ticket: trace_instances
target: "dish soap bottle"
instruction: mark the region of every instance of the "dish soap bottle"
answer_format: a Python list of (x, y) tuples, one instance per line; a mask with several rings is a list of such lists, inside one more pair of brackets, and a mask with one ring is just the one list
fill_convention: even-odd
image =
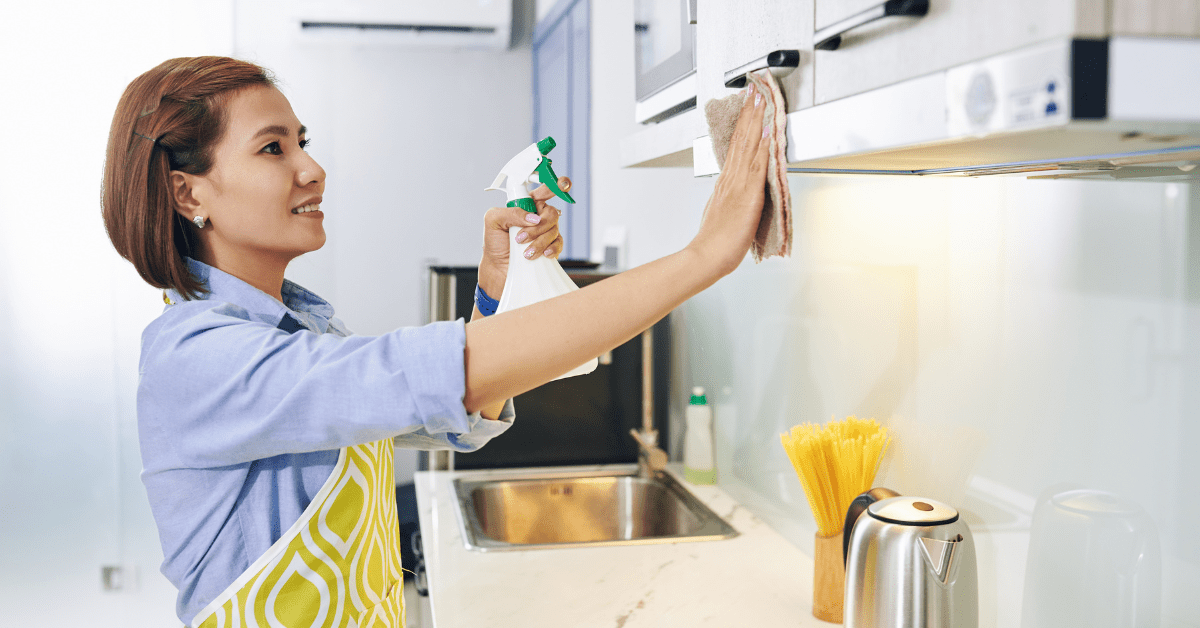
[(686, 429), (684, 455), (685, 479), (692, 484), (713, 484), (717, 481), (714, 460), (712, 430), (712, 411), (706, 400), (704, 388), (695, 386), (686, 411)]

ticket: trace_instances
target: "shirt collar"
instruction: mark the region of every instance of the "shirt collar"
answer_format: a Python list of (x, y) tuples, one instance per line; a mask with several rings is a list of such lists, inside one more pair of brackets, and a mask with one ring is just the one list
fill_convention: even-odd
[[(275, 326), (279, 325), (286, 314), (308, 328), (321, 334), (327, 331), (334, 316), (334, 307), (314, 293), (285, 278), (281, 293), (283, 303), (235, 276), (191, 258), (185, 258), (189, 270), (209, 292), (200, 294), (199, 299), (232, 303), (246, 309), (252, 319)], [(180, 295), (173, 290), (167, 290), (168, 297), (172, 303), (182, 302)]]

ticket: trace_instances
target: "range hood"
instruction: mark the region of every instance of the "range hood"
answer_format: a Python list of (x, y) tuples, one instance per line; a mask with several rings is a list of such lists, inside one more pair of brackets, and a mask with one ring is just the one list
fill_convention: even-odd
[[(1200, 180), (1200, 39), (1114, 37), (1102, 40), (1068, 39), (1043, 43), (788, 114), (788, 172), (796, 173), (971, 176), (1013, 174), (1042, 178), (1080, 178), (1173, 180)], [(693, 151), (696, 176), (715, 174), (718, 170), (708, 137), (697, 139)]]

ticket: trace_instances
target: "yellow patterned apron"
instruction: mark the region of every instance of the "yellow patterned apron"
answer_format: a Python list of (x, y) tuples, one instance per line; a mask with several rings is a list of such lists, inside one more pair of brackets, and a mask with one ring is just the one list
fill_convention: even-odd
[(329, 478), (295, 524), (218, 597), (192, 620), (193, 628), (283, 628), (404, 626), (403, 583), (393, 470), (394, 440), (388, 439), (343, 449)]

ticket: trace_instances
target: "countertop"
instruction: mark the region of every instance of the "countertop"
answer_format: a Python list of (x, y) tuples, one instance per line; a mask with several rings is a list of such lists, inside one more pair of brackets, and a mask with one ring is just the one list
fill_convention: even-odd
[(728, 540), (649, 545), (484, 552), (468, 551), (463, 542), (452, 482), (457, 478), (483, 478), (512, 474), (513, 470), (418, 472), (414, 478), (434, 623), (437, 628), (519, 627), (628, 628), (684, 626), (831, 627), (811, 615), (813, 560), (716, 486), (688, 485), (677, 464), (667, 470), (705, 504), (734, 527), (740, 535)]

